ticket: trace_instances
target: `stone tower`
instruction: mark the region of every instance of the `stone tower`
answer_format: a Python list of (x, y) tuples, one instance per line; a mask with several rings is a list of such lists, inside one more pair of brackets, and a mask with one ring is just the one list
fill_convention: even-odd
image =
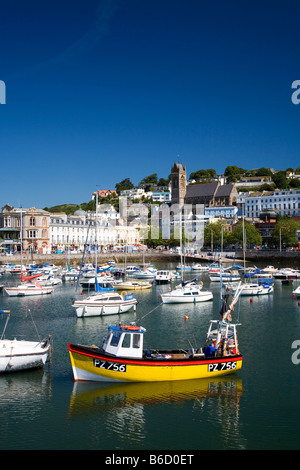
[(184, 167), (182, 163), (177, 163), (175, 162), (171, 170), (171, 200), (172, 204), (178, 204), (183, 205), (186, 192), (186, 167)]

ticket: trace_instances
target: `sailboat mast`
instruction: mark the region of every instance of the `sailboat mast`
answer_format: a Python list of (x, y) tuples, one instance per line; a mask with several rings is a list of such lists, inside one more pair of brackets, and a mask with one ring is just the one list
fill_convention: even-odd
[(23, 228), (22, 211), (22, 205), (21, 207), (20, 224), (20, 253), (21, 267), (21, 271), (22, 273), (23, 259), (22, 255), (23, 253), (23, 233), (22, 235)]
[(97, 278), (97, 256), (98, 246), (97, 233), (98, 215), (98, 189), (96, 192), (96, 204), (95, 221), (95, 275)]
[(244, 274), (245, 272), (245, 233), (244, 216), (244, 209), (243, 212), (243, 217), (242, 224), (243, 240), (243, 258), (244, 270)]
[(181, 265), (181, 282), (183, 282), (183, 261), (182, 244), (182, 210), (180, 206), (180, 247)]

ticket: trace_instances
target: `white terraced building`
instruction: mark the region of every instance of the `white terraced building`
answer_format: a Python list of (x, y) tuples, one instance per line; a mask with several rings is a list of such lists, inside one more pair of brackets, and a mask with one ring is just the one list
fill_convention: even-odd
[(260, 193), (258, 192), (240, 193), (237, 199), (237, 205), (244, 208), (246, 218), (259, 218), (262, 212), (271, 211), (281, 215), (300, 216), (300, 190), (276, 190), (271, 192), (264, 192)]
[(67, 215), (64, 213), (57, 213), (51, 214), (50, 221), (50, 235), (52, 250), (57, 251), (66, 251), (67, 248), (73, 251), (83, 251), (85, 244), (89, 245), (90, 250), (94, 249), (96, 242), (99, 250), (103, 250), (111, 248), (115, 245), (120, 243), (125, 244), (132, 244), (139, 243), (140, 239), (139, 230), (136, 226), (131, 226), (121, 225), (122, 222), (119, 217), (119, 213), (113, 210), (98, 213), (97, 219), (98, 221), (96, 230), (95, 218), (95, 213), (89, 214), (80, 210), (73, 215)]
[(51, 214), (50, 222), (51, 244), (54, 251), (65, 251), (67, 247), (74, 251), (83, 250), (85, 244), (91, 245), (91, 249), (97, 240), (98, 246), (109, 245), (114, 245), (116, 242), (116, 237), (114, 227), (110, 225), (107, 221), (98, 220), (97, 229), (97, 237), (96, 239), (95, 218), (89, 216), (83, 211), (78, 211), (73, 215), (67, 215), (64, 213), (57, 213)]

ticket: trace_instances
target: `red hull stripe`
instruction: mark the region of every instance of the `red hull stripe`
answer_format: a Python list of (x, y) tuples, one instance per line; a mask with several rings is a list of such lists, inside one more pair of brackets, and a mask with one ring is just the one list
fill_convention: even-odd
[(161, 366), (172, 365), (177, 366), (209, 364), (210, 363), (229, 362), (242, 360), (242, 355), (209, 359), (195, 360), (197, 359), (182, 359), (181, 361), (169, 359), (166, 359), (159, 361), (150, 360), (146, 361), (138, 359), (130, 360), (131, 359), (120, 358), (89, 352), (80, 348), (78, 348), (70, 343), (68, 345), (69, 351), (87, 356), (112, 362), (137, 365), (152, 366), (152, 365)]

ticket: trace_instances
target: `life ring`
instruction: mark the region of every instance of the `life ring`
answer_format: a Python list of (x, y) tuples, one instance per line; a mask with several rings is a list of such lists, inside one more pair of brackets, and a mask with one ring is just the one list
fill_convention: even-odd
[(121, 294), (122, 298), (123, 297), (127, 295), (127, 292), (126, 291), (122, 291)]
[(140, 327), (132, 325), (121, 325), (121, 328), (129, 331), (137, 331), (141, 328)]

